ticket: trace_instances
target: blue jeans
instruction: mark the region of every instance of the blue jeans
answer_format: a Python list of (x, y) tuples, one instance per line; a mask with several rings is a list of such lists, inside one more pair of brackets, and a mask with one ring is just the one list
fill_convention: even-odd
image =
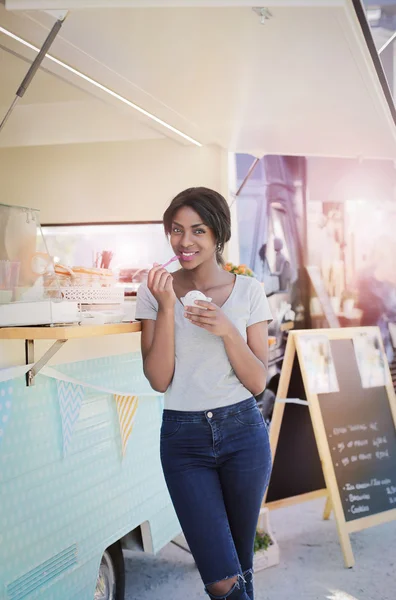
[[(271, 459), (267, 428), (254, 397), (236, 404), (211, 410), (195, 412), (164, 410), (161, 431), (161, 460), (167, 486), (182, 529), (210, 598), (226, 598), (230, 600), (253, 600), (253, 546), (259, 513), (263, 496), (270, 477)], [(216, 596), (209, 593), (207, 587), (212, 584), (236, 576), (237, 582), (226, 595)]]

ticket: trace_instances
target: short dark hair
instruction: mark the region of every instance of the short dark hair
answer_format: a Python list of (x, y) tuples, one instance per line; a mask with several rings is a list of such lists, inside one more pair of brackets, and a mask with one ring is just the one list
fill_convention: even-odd
[(229, 240), (231, 236), (231, 217), (229, 207), (225, 199), (222, 195), (215, 191), (205, 187), (193, 187), (180, 192), (170, 203), (163, 216), (164, 229), (166, 234), (170, 236), (172, 229), (172, 224), (175, 213), (182, 207), (187, 206), (197, 212), (204, 223), (213, 231), (217, 245), (216, 256), (218, 263), (223, 264), (222, 254), (225, 245)]
[(265, 242), (260, 248), (258, 253), (261, 260), (264, 262), (266, 257), (266, 244)]

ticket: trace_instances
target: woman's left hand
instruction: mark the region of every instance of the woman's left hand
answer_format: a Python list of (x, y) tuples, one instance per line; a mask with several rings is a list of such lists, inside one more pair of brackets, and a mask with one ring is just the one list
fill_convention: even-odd
[(184, 315), (189, 321), (195, 325), (205, 329), (213, 334), (223, 338), (230, 334), (234, 330), (234, 326), (224, 313), (218, 306), (211, 302), (197, 300), (195, 303), (196, 306), (186, 306)]

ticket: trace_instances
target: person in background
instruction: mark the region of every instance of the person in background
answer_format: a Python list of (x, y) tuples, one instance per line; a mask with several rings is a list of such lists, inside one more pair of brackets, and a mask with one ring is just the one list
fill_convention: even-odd
[[(267, 428), (254, 397), (265, 389), (267, 373), (267, 328), (272, 316), (263, 288), (255, 278), (232, 274), (223, 269), (223, 248), (230, 238), (230, 212), (226, 200), (215, 191), (201, 187), (185, 190), (176, 196), (164, 214), (164, 227), (174, 252), (179, 256), (181, 269), (172, 274), (156, 264), (149, 274), (147, 283), (140, 286), (137, 297), (136, 317), (142, 321), (141, 343), (145, 374), (154, 390), (166, 394), (160, 438), (161, 462), (167, 486), (184, 534), (201, 575), (206, 592), (211, 599), (253, 600), (253, 548), (260, 507), (270, 477), (271, 459)], [(192, 290), (198, 290), (213, 300), (198, 301), (192, 306), (183, 306), (182, 299)]]
[(282, 252), (283, 248), (283, 241), (279, 238), (274, 238), (274, 249), (276, 254), (275, 259), (275, 274), (279, 276), (280, 291), (281, 290), (283, 291), (288, 289), (290, 285), (291, 281), (291, 268), (290, 263)]
[(258, 254), (261, 261), (261, 268), (259, 273), (257, 273), (258, 279), (262, 282), (266, 282), (267, 278), (272, 275), (271, 274), (271, 270), (266, 255), (266, 244), (263, 244), (259, 250)]
[(366, 254), (363, 257), (363, 266), (358, 275), (357, 280), (357, 288), (358, 294), (357, 307), (362, 310), (361, 326), (370, 326), (377, 325), (380, 329), (385, 350), (389, 364), (393, 361), (394, 355), (394, 351), (389, 329), (389, 322), (396, 322), (396, 288), (395, 283), (391, 281), (393, 270), (393, 265), (389, 265), (389, 261), (394, 259), (383, 252), (384, 246), (381, 244), (376, 246), (369, 261)]

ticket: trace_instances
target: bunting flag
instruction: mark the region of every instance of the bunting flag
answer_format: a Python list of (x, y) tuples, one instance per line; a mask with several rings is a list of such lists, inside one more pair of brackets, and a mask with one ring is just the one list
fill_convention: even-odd
[[(41, 372), (41, 376), (45, 376), (56, 380), (57, 392), (61, 418), (63, 439), (63, 455), (67, 456), (75, 425), (79, 417), (83, 399), (85, 395), (85, 388), (93, 389), (102, 393), (112, 395), (116, 402), (122, 442), (122, 455), (124, 456), (135, 419), (139, 399), (136, 395), (127, 394), (76, 379), (46, 365)], [(12, 380), (23, 376), (34, 364), (0, 369), (0, 444), (5, 435), (6, 428), (10, 419), (13, 391)], [(139, 393), (139, 397), (156, 395), (153, 391)]]
[(66, 457), (70, 444), (75, 424), (79, 416), (85, 392), (83, 386), (68, 382), (56, 380), (61, 417), (63, 438), (63, 453)]
[(116, 402), (119, 420), (122, 445), (122, 454), (125, 455), (127, 445), (133, 426), (135, 419), (138, 403), (138, 397), (131, 395), (119, 395), (115, 394), (114, 397)]
[(0, 383), (0, 445), (5, 436), (5, 432), (10, 420), (12, 404), (13, 387), (9, 380), (4, 382)]

